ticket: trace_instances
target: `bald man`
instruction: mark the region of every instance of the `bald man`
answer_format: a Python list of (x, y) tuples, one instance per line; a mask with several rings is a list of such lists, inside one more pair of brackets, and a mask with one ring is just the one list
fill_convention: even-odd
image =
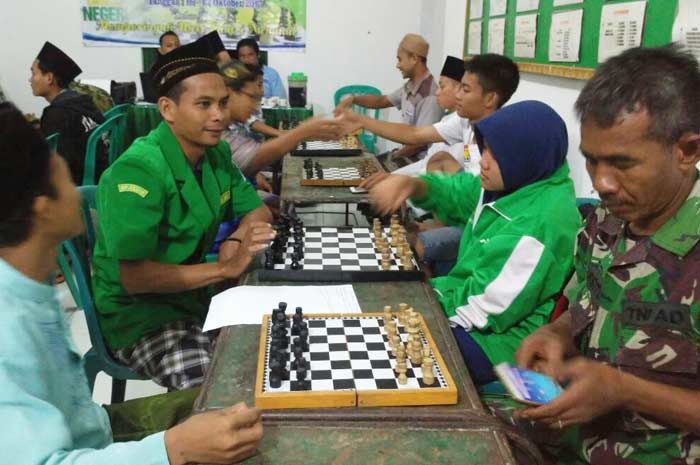
[[(401, 111), (402, 122), (409, 125), (416, 126), (431, 125), (439, 121), (444, 113), (438, 104), (435, 94), (437, 87), (437, 82), (427, 68), (427, 60), (429, 45), (424, 38), (416, 34), (407, 34), (398, 45), (396, 67), (401, 73), (403, 78), (408, 80), (405, 84), (389, 95), (350, 95), (341, 102), (334, 112), (338, 115), (353, 104), (372, 109), (380, 109), (394, 107)], [(405, 145), (392, 154), (392, 159), (400, 166), (422, 159), (426, 154), (427, 145)]]

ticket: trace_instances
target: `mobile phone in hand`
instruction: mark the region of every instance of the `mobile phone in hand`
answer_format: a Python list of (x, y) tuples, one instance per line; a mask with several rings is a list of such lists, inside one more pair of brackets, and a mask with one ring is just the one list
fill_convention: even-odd
[(506, 362), (494, 366), (494, 371), (512, 397), (520, 402), (531, 405), (541, 405), (549, 403), (562, 393), (563, 389), (555, 380), (541, 373), (513, 366)]

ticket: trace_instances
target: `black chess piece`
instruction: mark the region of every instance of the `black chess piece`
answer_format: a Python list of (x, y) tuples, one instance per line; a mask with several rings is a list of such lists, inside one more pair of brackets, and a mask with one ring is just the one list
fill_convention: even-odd
[(269, 376), (269, 383), (271, 388), (280, 388), (281, 386), (281, 382), (282, 380), (280, 374), (276, 372), (271, 372)]
[(306, 367), (301, 367), (296, 370), (297, 386), (298, 390), (311, 390), (311, 380), (306, 379), (308, 375), (308, 371)]
[(290, 269), (294, 270), (298, 270), (302, 268), (301, 264), (299, 262), (299, 255), (295, 253), (292, 254)]
[(287, 303), (285, 302), (279, 302), (278, 305), (278, 309), (283, 313), (286, 311), (287, 307)]

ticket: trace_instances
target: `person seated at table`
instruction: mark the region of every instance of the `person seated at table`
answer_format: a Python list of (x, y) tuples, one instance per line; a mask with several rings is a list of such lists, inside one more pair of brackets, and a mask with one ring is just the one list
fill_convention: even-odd
[[(519, 72), (517, 66), (507, 57), (494, 54), (484, 54), (475, 56), (464, 62), (464, 68), (460, 77), (460, 86), (455, 96), (455, 112), (436, 124), (417, 127), (401, 124), (379, 121), (359, 115), (349, 110), (344, 112), (340, 119), (348, 125), (344, 132), (350, 132), (362, 127), (376, 134), (394, 141), (411, 144), (431, 143), (438, 144), (461, 145), (462, 160), (461, 164), (447, 153), (437, 153), (430, 158), (426, 167), (431, 171), (438, 171), (452, 173), (463, 170), (473, 174), (479, 174), (480, 151), (475, 141), (473, 125), (477, 122), (493, 113), (506, 104), (519, 85)], [(430, 272), (444, 276), (455, 264), (462, 231), (458, 228), (436, 228), (422, 231), (417, 236), (414, 245), (419, 258)], [(386, 174), (377, 174), (363, 183), (363, 187), (370, 188), (383, 179)]]
[(448, 274), (431, 280), (438, 299), (450, 321), (455, 337), (475, 383), (482, 384), (493, 380), (492, 366), (503, 361), (513, 362), (515, 351), (523, 338), (547, 323), (555, 302), (571, 272), (575, 236), (581, 223), (566, 159), (568, 140), (565, 123), (557, 113), (543, 102), (525, 101), (508, 106), (475, 123), (474, 128), (481, 155), (481, 176), (465, 173), (450, 176), (432, 173), (417, 178), (392, 174), (370, 190), (370, 198), (381, 215), (396, 211), (408, 198), (420, 207), (434, 212), (443, 223), (464, 228), (457, 263)]
[[(209, 300), (207, 286), (236, 278), (250, 265), (255, 253), (265, 249), (274, 234), (269, 223), (272, 217), (251, 186), (232, 163), (228, 145), (220, 140), (228, 114), (228, 92), (204, 41), (200, 40), (164, 55), (154, 68), (154, 80), (159, 95), (158, 104), (163, 121), (145, 137), (137, 139), (105, 173), (98, 186), (97, 201), (99, 225), (94, 257), (93, 283), (99, 320), (106, 342), (116, 358), (139, 373), (170, 389), (183, 389), (201, 384), (212, 355), (214, 337), (201, 331)], [(222, 246), (216, 263), (205, 263), (205, 257), (212, 245), (220, 223), (235, 217), (242, 218), (240, 226)]]
[(294, 149), (302, 142), (308, 140), (334, 140), (340, 138), (342, 129), (341, 125), (338, 121), (313, 118), (305, 121), (295, 128), (284, 132), (279, 136), (262, 143), (257, 141), (250, 136), (245, 128), (245, 124), (256, 109), (261, 96), (256, 79), (260, 68), (254, 68), (235, 60), (221, 67), (221, 72), (229, 92), (228, 106), (229, 110), (230, 124), (223, 137), (230, 146), (234, 162), (243, 173), (250, 178), (255, 178), (261, 169), (284, 157), (287, 153)]
[(700, 464), (700, 373), (697, 366), (700, 347), (700, 296), (697, 291), (700, 272), (699, 220), (700, 184), (697, 167), (700, 157), (700, 64), (691, 53), (675, 45), (659, 48), (633, 48), (605, 61), (585, 85), (574, 106), (581, 122), (581, 149), (591, 181), (603, 202), (588, 216), (577, 240), (574, 277), (568, 293), (569, 309), (562, 316), (525, 339), (515, 355), (519, 365), (542, 372), (566, 384), (562, 394), (546, 405), (521, 411), (516, 425), (524, 427), (562, 463), (603, 465)]
[(261, 67), (263, 74), (263, 98), (277, 97), (283, 99), (287, 98), (286, 90), (284, 84), (277, 71), (269, 66), (260, 64), (260, 51), (259, 46), (256, 40), (252, 38), (245, 38), (238, 41), (236, 49), (238, 59), (241, 63), (255, 67)]
[(214, 412), (195, 415), (175, 426), (177, 422), (190, 414), (197, 390), (180, 391), (103, 407), (94, 402), (84, 372), (84, 361), (73, 345), (69, 328), (55, 291), (49, 283), (56, 261), (56, 249), (60, 243), (84, 232), (79, 197), (65, 160), (50, 150), (42, 135), (30, 126), (19, 110), (10, 103), (0, 103), (0, 196), (11, 200), (0, 205), (0, 355), (0, 416), (6, 423), (0, 438), (3, 462), (15, 464), (97, 465), (126, 464), (181, 465), (188, 463), (236, 463), (255, 453), (263, 432), (259, 410), (241, 404)]
[[(31, 66), (30, 84), (33, 95), (45, 98), (50, 103), (42, 112), (40, 125), (42, 133), (47, 137), (55, 133), (59, 133), (57, 152), (67, 160), (75, 184), (80, 184), (83, 180), (87, 141), (94, 128), (105, 121), (103, 114), (95, 105), (89, 96), (80, 94), (68, 88), (70, 84), (83, 70), (66, 54), (50, 42), (45, 43)], [(107, 166), (106, 151), (99, 144), (95, 164), (95, 180)]]
[[(403, 78), (408, 80), (404, 85), (389, 95), (350, 95), (344, 98), (335, 109), (336, 115), (340, 115), (353, 104), (372, 109), (381, 109), (395, 107), (401, 111), (402, 122), (406, 125), (420, 127), (438, 122), (443, 117), (443, 112), (436, 100), (437, 83), (427, 67), (427, 59), (429, 48), (428, 42), (418, 34), (407, 34), (400, 43), (397, 52), (397, 62), (396, 67), (400, 72)], [(418, 160), (424, 158), (427, 152), (427, 142), (416, 144), (406, 144), (391, 154), (391, 159), (402, 166)]]
[[(417, 234), (409, 234), (409, 241), (416, 250), (425, 272), (433, 276), (445, 275), (455, 262), (462, 229), (458, 227), (446, 227), (436, 220), (426, 221), (417, 221), (411, 225), (417, 229)], [(477, 157), (466, 160), (464, 156), (464, 143), (460, 140), (452, 145), (442, 142), (431, 144), (424, 159), (398, 169), (393, 173), (414, 176), (430, 172), (456, 173), (466, 170), (478, 175), (479, 170)], [(440, 74), (436, 96), (438, 104), (448, 113), (440, 122), (448, 125), (452, 119), (457, 121), (461, 118), (456, 110), (456, 98), (461, 86), (461, 80), (464, 73), (464, 60), (451, 56), (447, 56)], [(369, 189), (388, 176), (388, 173), (382, 171), (374, 174), (363, 180), (359, 187)], [(429, 212), (414, 208), (414, 213), (419, 217), (425, 217)]]

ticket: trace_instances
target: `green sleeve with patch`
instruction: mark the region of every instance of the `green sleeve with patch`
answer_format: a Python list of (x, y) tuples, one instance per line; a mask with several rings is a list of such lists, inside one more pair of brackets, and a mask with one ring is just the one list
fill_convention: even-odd
[(480, 178), (468, 173), (462, 173), (457, 175), (448, 176), (443, 174), (428, 174), (420, 177), (427, 185), (427, 195), (421, 200), (411, 199), (412, 203), (419, 208), (433, 212), (444, 224), (455, 226), (465, 226), (477, 207), (482, 192)]
[(158, 241), (159, 227), (163, 217), (165, 206), (165, 188), (160, 176), (142, 162), (134, 158), (130, 158), (112, 166), (101, 178), (97, 194), (97, 208), (100, 227), (103, 233), (107, 254), (119, 260), (141, 260), (151, 258), (155, 252)]

